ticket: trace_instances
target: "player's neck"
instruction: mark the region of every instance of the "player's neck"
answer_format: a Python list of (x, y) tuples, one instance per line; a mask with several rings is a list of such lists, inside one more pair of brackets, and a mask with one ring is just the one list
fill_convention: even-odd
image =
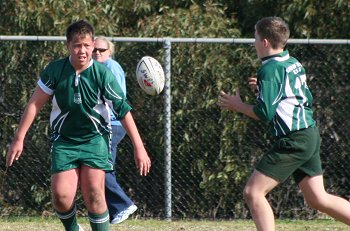
[(280, 49), (270, 49), (268, 52), (268, 56), (270, 56), (278, 54), (284, 51), (284, 49), (282, 48), (278, 48)]
[(263, 57), (261, 58), (263, 58), (275, 55), (280, 53), (284, 51), (284, 49), (282, 48), (278, 48), (280, 49), (266, 49)]

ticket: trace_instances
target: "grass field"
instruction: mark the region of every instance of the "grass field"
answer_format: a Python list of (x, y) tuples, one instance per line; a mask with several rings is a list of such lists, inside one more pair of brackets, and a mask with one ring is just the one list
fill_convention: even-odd
[[(215, 221), (204, 221), (184, 220), (176, 221), (150, 220), (130, 219), (120, 224), (110, 226), (110, 231), (190, 231), (252, 231), (256, 230), (252, 220)], [(54, 218), (0, 218), (0, 231), (60, 231), (64, 230), (62, 225), (58, 219)], [(350, 228), (342, 223), (331, 220), (312, 220), (308, 221), (292, 220), (284, 221), (278, 220), (276, 226), (276, 230), (287, 231), (339, 231), (350, 230)], [(91, 231), (89, 224), (86, 218), (79, 218), (79, 222), (86, 231)]]

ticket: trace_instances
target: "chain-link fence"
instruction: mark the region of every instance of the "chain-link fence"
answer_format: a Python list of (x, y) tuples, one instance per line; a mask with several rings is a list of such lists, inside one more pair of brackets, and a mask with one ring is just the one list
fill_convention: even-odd
[[(252, 103), (256, 99), (247, 86), (247, 77), (253, 75), (260, 64), (251, 45), (252, 39), (240, 40), (200, 39), (121, 39), (113, 38), (117, 49), (116, 59), (126, 71), (128, 98), (133, 108), (132, 112), (146, 147), (152, 159), (152, 170), (147, 177), (140, 177), (135, 167), (131, 142), (127, 137), (120, 144), (116, 169), (118, 181), (139, 208), (134, 216), (149, 218), (153, 217), (178, 218), (218, 218), (222, 219), (251, 218), (243, 199), (242, 190), (256, 162), (270, 146), (273, 141), (267, 131), (267, 125), (254, 121), (239, 114), (219, 110), (216, 103), (220, 89), (232, 93), (234, 88), (239, 87), (243, 100)], [(34, 89), (40, 72), (49, 61), (66, 56), (65, 46), (62, 38), (42, 39), (44, 41), (28, 41), (3, 39), (0, 43), (0, 142), (0, 215), (53, 215), (50, 197), (50, 179), (49, 128), (48, 117), (51, 107), (47, 105), (38, 116), (26, 137), (24, 152), (20, 160), (6, 171), (5, 166), (5, 155), (26, 104)], [(287, 47), (291, 54), (299, 59), (307, 71), (308, 83), (314, 95), (313, 107), (322, 138), (322, 156), (324, 170), (325, 184), (327, 191), (346, 197), (350, 189), (350, 184), (348, 180), (350, 160), (348, 107), (350, 99), (349, 73), (350, 61), (350, 47), (348, 41), (331, 42), (324, 40), (314, 42), (299, 40), (291, 40)], [(308, 219), (318, 216), (317, 212), (307, 207), (296, 185), (289, 179), (269, 194), (268, 198), (278, 218)], [(135, 70), (138, 60), (145, 55), (153, 56), (164, 64), (167, 79), (166, 88), (159, 96), (148, 96), (139, 87), (135, 78)], [(80, 195), (78, 194), (78, 207), (81, 214), (87, 214)]]

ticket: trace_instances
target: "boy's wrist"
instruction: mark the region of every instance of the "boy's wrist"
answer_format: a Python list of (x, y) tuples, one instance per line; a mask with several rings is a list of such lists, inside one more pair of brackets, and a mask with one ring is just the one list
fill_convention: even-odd
[(25, 137), (25, 134), (21, 134), (17, 132), (14, 137), (13, 140), (16, 141), (23, 141)]

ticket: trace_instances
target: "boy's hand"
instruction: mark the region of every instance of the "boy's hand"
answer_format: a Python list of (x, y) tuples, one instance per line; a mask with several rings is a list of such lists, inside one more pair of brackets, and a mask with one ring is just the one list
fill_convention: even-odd
[(241, 100), (240, 94), (238, 89), (237, 89), (235, 94), (233, 95), (229, 95), (222, 91), (220, 93), (219, 99), (217, 104), (221, 109), (225, 109), (244, 114), (256, 120), (260, 120), (260, 118), (255, 114), (254, 109), (254, 105), (250, 105), (245, 103)]
[(257, 80), (257, 76), (255, 75), (248, 77), (248, 84), (250, 88), (253, 92), (255, 95), (256, 97), (258, 94)]
[(16, 160), (18, 160), (22, 153), (23, 149), (23, 141), (21, 140), (14, 139), (11, 144), (7, 152), (6, 159), (6, 166), (8, 167), (12, 166), (13, 162)]
[(220, 92), (220, 94), (217, 105), (222, 109), (225, 109), (233, 111), (240, 112), (240, 110), (239, 109), (242, 104), (242, 100), (241, 99), (239, 90), (237, 89), (235, 95), (229, 95), (227, 94), (223, 91)]
[(138, 169), (141, 176), (145, 176), (148, 175), (149, 172), (151, 167), (151, 161), (145, 149), (143, 148), (141, 149), (135, 149), (134, 152), (134, 157), (135, 163)]

